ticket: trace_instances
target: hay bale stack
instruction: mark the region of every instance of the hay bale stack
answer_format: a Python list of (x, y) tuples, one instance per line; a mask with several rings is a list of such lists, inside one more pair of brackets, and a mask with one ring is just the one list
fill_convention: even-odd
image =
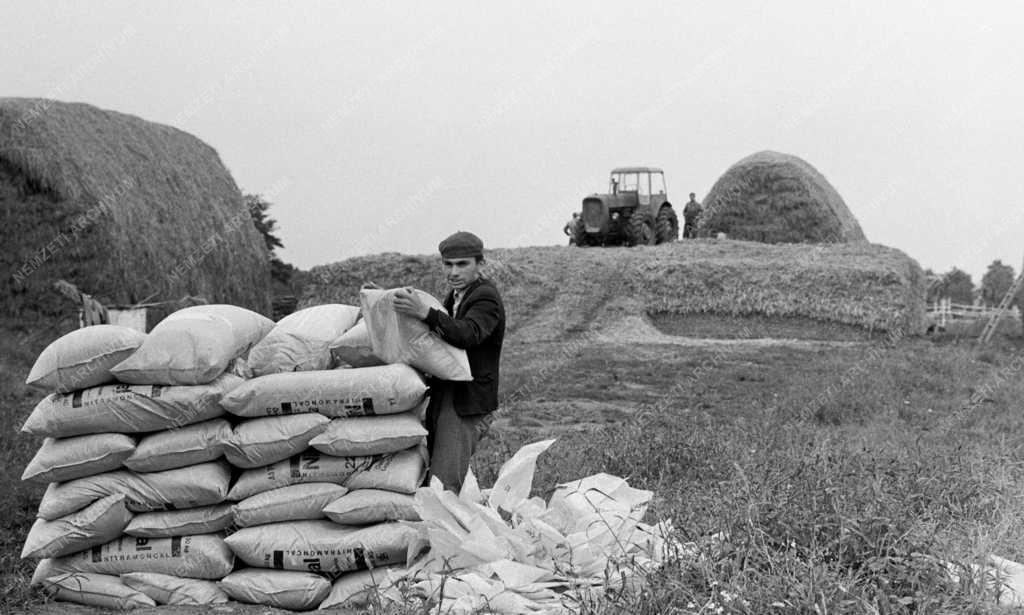
[(69, 305), (52, 290), (53, 281), (62, 277), (108, 305), (177, 299), (187, 294), (203, 296), (211, 302), (236, 304), (269, 314), (269, 259), (263, 240), (252, 223), (240, 191), (214, 149), (193, 136), (174, 128), (84, 104), (37, 99), (0, 98), (0, 213), (3, 217), (2, 237), (3, 309), (12, 317), (67, 315)]
[[(486, 250), (487, 271), (504, 299), (507, 314), (506, 339), (519, 342), (567, 339), (579, 333), (615, 329), (618, 315), (656, 313), (809, 318), (819, 322), (847, 325), (874, 333), (898, 331), (913, 335), (924, 332), (924, 274), (917, 262), (899, 250), (865, 242), (818, 245), (771, 245), (747, 241), (681, 241), (645, 249), (625, 248), (581, 249), (553, 246)], [(353, 302), (362, 283), (370, 280), (386, 288), (411, 285), (442, 297), (445, 289), (439, 256), (431, 255), (402, 255), (391, 253), (358, 257), (312, 269), (299, 306)]]
[(838, 193), (823, 175), (805, 161), (795, 156), (771, 151), (762, 151), (742, 159), (731, 167), (720, 177), (704, 200), (704, 210), (697, 233), (704, 237), (714, 237), (722, 231), (730, 238), (768, 243), (838, 243), (866, 241), (859, 224)]

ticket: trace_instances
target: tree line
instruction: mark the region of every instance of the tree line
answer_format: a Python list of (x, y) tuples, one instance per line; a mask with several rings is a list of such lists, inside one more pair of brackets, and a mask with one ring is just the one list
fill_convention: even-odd
[[(986, 305), (996, 305), (1003, 299), (1016, 277), (1013, 267), (1003, 263), (997, 259), (990, 264), (981, 280), (980, 286), (976, 286), (970, 274), (956, 267), (941, 275), (937, 274), (930, 269), (924, 271), (929, 282), (926, 299), (930, 303), (946, 298), (950, 299), (953, 303), (972, 304), (977, 300)], [(1024, 288), (1014, 298), (1012, 305), (1017, 305), (1024, 309)]]

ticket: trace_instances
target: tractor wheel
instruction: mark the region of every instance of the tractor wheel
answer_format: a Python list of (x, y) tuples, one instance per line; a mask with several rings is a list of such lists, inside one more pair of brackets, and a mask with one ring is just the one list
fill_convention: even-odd
[(655, 233), (648, 219), (641, 212), (634, 212), (628, 221), (627, 234), (627, 246), (644, 245), (655, 245)]
[(574, 222), (570, 230), (571, 234), (572, 243), (578, 247), (587, 247), (591, 245), (590, 240), (585, 230), (585, 226), (582, 218), (577, 218)]
[(679, 231), (679, 227), (678, 218), (671, 205), (665, 204), (660, 209), (655, 222), (656, 238), (656, 243), (674, 242), (678, 239)]

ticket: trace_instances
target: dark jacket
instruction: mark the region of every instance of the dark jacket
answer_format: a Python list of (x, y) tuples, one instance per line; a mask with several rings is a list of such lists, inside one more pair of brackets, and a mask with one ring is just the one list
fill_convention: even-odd
[[(480, 278), (467, 286), (455, 317), (449, 316), (454, 302), (453, 292), (449, 291), (443, 302), (446, 312), (431, 308), (425, 321), (441, 338), (456, 347), (467, 350), (473, 381), (450, 381), (431, 379), (431, 387), (447, 386), (453, 389), (455, 410), (461, 416), (486, 414), (494, 411), (498, 405), (499, 365), (505, 326), (505, 312), (502, 300), (495, 286), (488, 280)], [(432, 401), (440, 397), (432, 394)]]

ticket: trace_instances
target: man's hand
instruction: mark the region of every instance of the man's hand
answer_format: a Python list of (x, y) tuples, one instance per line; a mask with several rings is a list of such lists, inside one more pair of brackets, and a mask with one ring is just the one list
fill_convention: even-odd
[(396, 312), (417, 318), (421, 320), (425, 319), (429, 312), (429, 308), (415, 292), (410, 288), (396, 290), (393, 302)]

